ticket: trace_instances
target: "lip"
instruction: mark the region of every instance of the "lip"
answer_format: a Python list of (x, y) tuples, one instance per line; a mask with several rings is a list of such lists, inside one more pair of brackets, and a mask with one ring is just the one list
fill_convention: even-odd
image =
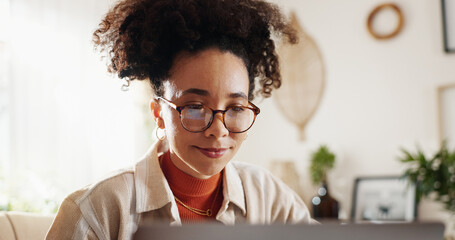
[(196, 147), (198, 150), (206, 156), (210, 158), (219, 158), (223, 156), (228, 149), (226, 148), (204, 148)]

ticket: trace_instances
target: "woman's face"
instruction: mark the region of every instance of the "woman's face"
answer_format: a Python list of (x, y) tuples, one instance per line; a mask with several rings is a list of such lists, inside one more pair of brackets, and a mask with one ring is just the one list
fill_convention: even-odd
[[(249, 86), (248, 73), (244, 63), (240, 58), (228, 52), (222, 52), (216, 49), (207, 49), (195, 55), (183, 54), (177, 57), (171, 70), (171, 77), (164, 83), (164, 97), (179, 106), (190, 104), (202, 104), (214, 110), (223, 110), (230, 106), (248, 106), (248, 94)], [(166, 136), (169, 142), (171, 160), (177, 167), (191, 176), (203, 179), (218, 174), (234, 156), (246, 137), (246, 133), (231, 133), (224, 126), (221, 113), (216, 114), (211, 126), (203, 132), (193, 133), (184, 129), (180, 121), (178, 112), (165, 103), (160, 102), (161, 110), (161, 116), (158, 120), (166, 130)]]

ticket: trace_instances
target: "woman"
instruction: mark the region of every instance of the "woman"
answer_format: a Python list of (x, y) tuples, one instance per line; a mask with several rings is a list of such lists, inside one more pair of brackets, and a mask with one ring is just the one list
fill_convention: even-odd
[(271, 223), (311, 223), (311, 219), (307, 208), (301, 199), (284, 184), (265, 170), (243, 163), (231, 161), (241, 145), (260, 110), (251, 102), (257, 94), (268, 97), (273, 89), (280, 86), (281, 81), (272, 33), (294, 44), (296, 37), (275, 5), (258, 0), (123, 0), (110, 10), (94, 34), (95, 45), (102, 51), (106, 51), (110, 62), (109, 71), (127, 80), (149, 80), (156, 97), (150, 104), (152, 113), (157, 125), (157, 136), (159, 140), (134, 168), (121, 171), (102, 181), (75, 192), (65, 199), (47, 236), (48, 239), (129, 239), (140, 223), (163, 221), (176, 225), (186, 222), (218, 221), (225, 224), (233, 224), (241, 222), (266, 224)]

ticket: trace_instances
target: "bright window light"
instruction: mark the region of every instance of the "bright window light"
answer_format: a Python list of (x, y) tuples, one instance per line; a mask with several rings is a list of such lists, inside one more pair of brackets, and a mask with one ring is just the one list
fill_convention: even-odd
[(11, 0), (0, 0), (0, 42), (6, 42), (6, 39), (7, 41), (9, 35), (9, 31), (10, 21), (9, 22), (10, 16), (10, 6), (9, 1)]

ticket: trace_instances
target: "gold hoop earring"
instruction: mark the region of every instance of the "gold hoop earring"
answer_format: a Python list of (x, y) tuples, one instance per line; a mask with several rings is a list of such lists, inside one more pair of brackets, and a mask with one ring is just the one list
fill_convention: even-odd
[[(155, 130), (155, 134), (157, 139), (161, 141), (165, 139), (166, 137), (166, 130), (164, 129), (162, 129), (158, 127)], [(162, 134), (159, 134), (159, 130), (161, 133)], [(162, 131), (160, 131), (161, 129)]]

